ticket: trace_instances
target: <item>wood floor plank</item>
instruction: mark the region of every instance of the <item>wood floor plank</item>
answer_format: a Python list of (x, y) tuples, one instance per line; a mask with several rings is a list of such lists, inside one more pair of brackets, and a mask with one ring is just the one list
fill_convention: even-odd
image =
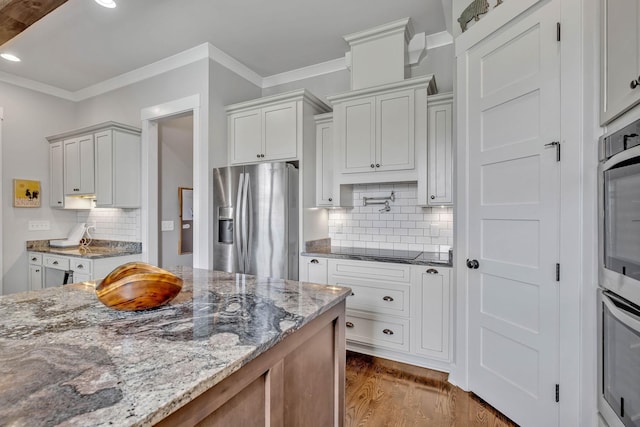
[(346, 371), (346, 419), (345, 426), (352, 427), (512, 427), (517, 425), (472, 393), (465, 392), (447, 381), (448, 374), (353, 352), (347, 352)]

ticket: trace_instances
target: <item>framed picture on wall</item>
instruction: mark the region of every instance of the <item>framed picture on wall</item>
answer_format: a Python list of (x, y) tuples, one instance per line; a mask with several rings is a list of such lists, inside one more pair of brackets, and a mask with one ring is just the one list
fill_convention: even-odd
[(19, 179), (13, 179), (14, 189), (14, 198), (13, 207), (19, 207), (32, 208), (41, 206), (40, 202), (41, 196), (41, 188), (40, 181)]

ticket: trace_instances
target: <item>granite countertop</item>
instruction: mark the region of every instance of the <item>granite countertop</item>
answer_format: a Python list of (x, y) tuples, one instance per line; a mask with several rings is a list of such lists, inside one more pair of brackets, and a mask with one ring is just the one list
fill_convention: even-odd
[(0, 424), (15, 426), (63, 426), (151, 425), (192, 400), (292, 333), (345, 299), (349, 292), (347, 288), (325, 286), (221, 272), (180, 267), (170, 270), (184, 279), (183, 291), (168, 305), (143, 312), (122, 312), (109, 309), (97, 300), (94, 289), (95, 282), (87, 282), (0, 297), (0, 409)]
[(451, 267), (452, 263), (448, 252), (426, 252), (402, 250), (395, 250), (347, 247), (332, 246), (328, 247), (309, 248), (300, 254), (304, 256), (370, 261), (387, 262), (406, 264), (434, 266), (446, 266)]
[(110, 240), (94, 240), (87, 246), (61, 247), (55, 247), (49, 246), (49, 240), (43, 240), (27, 241), (26, 247), (27, 251), (44, 253), (49, 254), (94, 259), (141, 254), (142, 252), (142, 246), (141, 242), (112, 241)]

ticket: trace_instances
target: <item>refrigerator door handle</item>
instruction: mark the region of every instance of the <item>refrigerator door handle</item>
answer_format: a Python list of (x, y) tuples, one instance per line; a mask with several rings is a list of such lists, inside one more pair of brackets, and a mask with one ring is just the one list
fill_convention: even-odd
[(249, 249), (248, 245), (249, 227), (249, 221), (248, 216), (251, 214), (248, 212), (249, 196), (249, 179), (250, 175), (247, 173), (244, 180), (243, 191), (242, 224), (242, 231), (243, 257), (245, 268), (246, 269), (249, 264)]
[(243, 199), (244, 177), (245, 173), (241, 173), (239, 177), (239, 181), (237, 195), (235, 210), (235, 214), (234, 223), (235, 221), (234, 230), (235, 245), (238, 262), (242, 264), (242, 269), (244, 272), (244, 264), (242, 232), (242, 212), (243, 208), (242, 205)]
[(245, 192), (245, 209), (247, 210), (246, 217), (246, 225), (245, 233), (246, 231), (245, 247), (246, 265), (249, 266), (251, 262), (251, 258), (253, 247), (252, 243), (253, 225), (253, 205), (251, 187), (250, 175), (247, 175), (245, 182), (246, 189)]

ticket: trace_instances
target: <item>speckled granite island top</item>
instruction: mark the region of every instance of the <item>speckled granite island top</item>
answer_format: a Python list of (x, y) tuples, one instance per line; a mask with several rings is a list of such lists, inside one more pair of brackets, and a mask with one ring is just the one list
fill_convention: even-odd
[(349, 289), (288, 281), (257, 278), (252, 276), (178, 267), (172, 271), (184, 279), (183, 291), (168, 305), (144, 312), (118, 312), (103, 306), (97, 299), (91, 282), (76, 284), (0, 297), (0, 425), (17, 426), (108, 426), (151, 425), (192, 400), (309, 322), (343, 301)]

